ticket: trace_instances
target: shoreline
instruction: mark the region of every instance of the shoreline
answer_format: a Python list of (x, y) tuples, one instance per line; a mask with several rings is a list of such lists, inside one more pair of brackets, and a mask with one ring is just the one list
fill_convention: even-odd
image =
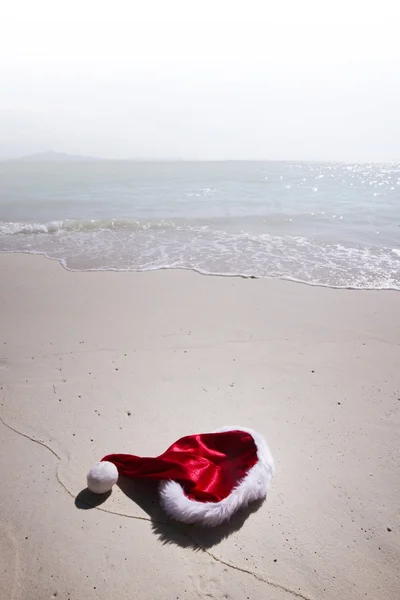
[[(51, 260), (8, 252), (0, 254), (0, 414), (0, 476), (2, 480), (0, 530), (0, 600), (55, 598), (106, 600), (113, 596), (126, 600), (134, 594), (144, 600), (207, 597), (241, 600), (247, 598), (323, 600), (396, 598), (400, 583), (397, 566), (399, 550), (398, 490), (400, 483), (398, 447), (400, 424), (400, 296), (393, 291), (336, 289), (271, 279), (248, 280), (230, 277), (198, 277), (194, 272), (177, 270), (149, 272), (89, 272), (63, 270)], [(276, 464), (276, 475), (265, 503), (243, 514), (222, 529), (206, 530), (166, 522), (153, 489), (116, 489), (94, 509), (85, 503), (86, 472), (91, 465), (109, 452), (125, 452), (147, 456), (156, 456), (182, 435), (212, 430), (230, 424), (251, 428), (265, 435)]]
[(53, 257), (41, 252), (16, 250), (0, 250), (0, 255), (4, 254), (29, 255), (42, 257), (48, 260), (57, 262), (65, 271), (73, 273), (93, 273), (97, 272), (102, 273), (106, 272), (123, 273), (140, 273), (170, 271), (184, 271), (191, 272), (204, 277), (209, 277), (233, 279), (256, 280), (279, 281), (288, 282), (293, 284), (297, 284), (313, 288), (325, 288), (335, 290), (344, 290), (358, 292), (400, 292), (400, 288), (390, 287), (370, 288), (366, 288), (347, 286), (337, 286), (320, 283), (313, 283), (288, 277), (258, 276), (253, 275), (206, 272), (192, 267), (157, 267), (150, 269), (117, 269), (113, 268), (73, 269), (65, 265), (64, 260)]

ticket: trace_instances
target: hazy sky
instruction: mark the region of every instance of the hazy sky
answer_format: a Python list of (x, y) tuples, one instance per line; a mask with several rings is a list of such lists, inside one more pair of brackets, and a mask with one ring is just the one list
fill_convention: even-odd
[(400, 46), (398, 2), (352, 0), (331, 2), (300, 0), (276, 2), (210, 0), (167, 0), (134, 2), (74, 0), (62, 3), (39, 0), (17, 1), (2, 11), (0, 26), (0, 159), (49, 150), (113, 158), (262, 159), (389, 160), (400, 160)]

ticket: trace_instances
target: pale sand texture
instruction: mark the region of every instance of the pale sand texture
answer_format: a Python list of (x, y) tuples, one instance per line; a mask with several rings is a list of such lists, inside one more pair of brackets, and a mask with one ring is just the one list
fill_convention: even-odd
[[(1, 411), (0, 436), (0, 599), (4, 600), (68, 599), (72, 600), (229, 598), (237, 600), (304, 598), (342, 600), (367, 598), (391, 600), (399, 597), (399, 539), (400, 293), (330, 290), (277, 281), (203, 277), (191, 272), (118, 273), (69, 273), (57, 264), (40, 257), (0, 254), (0, 349)], [(108, 452), (158, 454), (180, 436), (229, 424), (251, 427), (267, 436), (278, 469), (267, 502), (245, 520), (240, 517), (223, 530), (206, 532), (178, 525), (167, 526), (151, 492), (135, 492), (142, 508), (117, 487), (99, 509), (82, 510), (76, 507), (73, 499), (85, 486), (86, 469)], [(48, 445), (60, 458), (48, 449), (12, 431), (9, 427)]]

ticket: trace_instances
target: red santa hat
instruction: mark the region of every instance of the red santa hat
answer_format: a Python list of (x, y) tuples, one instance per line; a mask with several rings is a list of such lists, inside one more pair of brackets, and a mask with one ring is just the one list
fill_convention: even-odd
[(87, 476), (88, 490), (100, 494), (110, 491), (120, 475), (133, 479), (148, 479), (160, 481), (159, 491), (162, 506), (168, 515), (175, 520), (207, 526), (216, 526), (229, 519), (236, 511), (252, 502), (265, 497), (274, 473), (274, 463), (266, 442), (261, 435), (249, 429), (238, 427), (224, 427), (212, 433), (205, 433), (187, 436), (179, 439), (158, 457), (141, 457), (125, 454), (114, 454), (106, 456), (90, 470)]

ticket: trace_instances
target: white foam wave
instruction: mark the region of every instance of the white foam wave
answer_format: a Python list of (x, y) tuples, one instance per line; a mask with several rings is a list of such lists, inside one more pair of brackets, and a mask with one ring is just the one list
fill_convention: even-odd
[(36, 253), (61, 261), (64, 266), (71, 270), (95, 270), (140, 271), (163, 269), (190, 269), (205, 274), (247, 277), (272, 277), (331, 287), (365, 289), (400, 289), (400, 251), (390, 248), (323, 243), (303, 236), (276, 236), (265, 233), (235, 232), (221, 230), (205, 226), (181, 225), (171, 223), (154, 224), (150, 227), (136, 226), (122, 227), (116, 231), (111, 228), (93, 229), (64, 229), (64, 235), (10, 235), (0, 236), (0, 250)]
[(149, 222), (127, 219), (117, 219), (99, 220), (75, 220), (71, 219), (59, 220), (55, 220), (43, 223), (9, 222), (0, 222), (0, 234), (7, 235), (11, 235), (56, 234), (74, 232), (80, 232), (124, 230), (171, 228), (175, 228), (178, 226), (172, 221), (163, 220), (156, 222)]

